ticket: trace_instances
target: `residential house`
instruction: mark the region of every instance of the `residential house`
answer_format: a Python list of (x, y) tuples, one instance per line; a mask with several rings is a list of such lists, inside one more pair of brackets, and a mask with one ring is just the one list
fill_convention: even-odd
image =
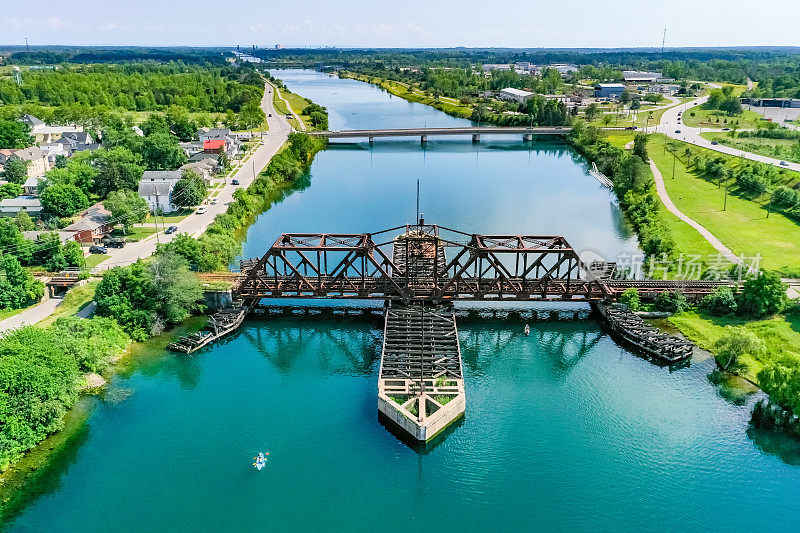
[(87, 150), (94, 150), (100, 147), (99, 143), (95, 143), (94, 140), (88, 132), (79, 131), (81, 132), (66, 132), (55, 142), (64, 146), (66, 151), (71, 155), (75, 152)]
[(57, 156), (69, 157), (71, 154), (66, 145), (57, 142), (53, 143), (43, 143), (39, 145), (47, 160), (47, 164), (50, 169), (54, 168)]
[(151, 212), (168, 213), (175, 211), (179, 208), (172, 203), (172, 193), (176, 182), (168, 182), (164, 181), (158, 182), (147, 182), (141, 181), (138, 188), (138, 194), (147, 202)]
[(83, 128), (81, 126), (69, 125), (49, 125), (37, 118), (31, 115), (24, 115), (21, 120), (29, 125), (31, 129), (31, 135), (33, 135), (37, 143), (51, 143), (60, 139), (63, 134), (67, 133), (82, 132)]
[(38, 145), (20, 149), (0, 149), (0, 170), (5, 165), (7, 161), (14, 159), (19, 159), (28, 162), (27, 171), (28, 176), (41, 176), (49, 169), (47, 157)]
[(40, 183), (44, 180), (44, 176), (35, 176), (27, 178), (23, 185), (24, 194), (28, 196), (37, 197), (39, 196), (39, 189)]
[(113, 223), (111, 220), (111, 213), (104, 208), (101, 203), (97, 203), (86, 210), (80, 215), (80, 219), (64, 228), (63, 231), (68, 232), (72, 232), (75, 240), (84, 244), (97, 244), (101, 242), (102, 238), (111, 233), (113, 229)]
[(0, 200), (0, 215), (5, 216), (16, 216), (20, 211), (24, 211), (30, 214), (34, 218), (38, 217), (42, 210), (40, 199), (30, 196), (21, 196), (19, 197)]
[(219, 171), (219, 165), (216, 158), (205, 157), (201, 160), (185, 164), (178, 169), (182, 171), (187, 170), (192, 170), (196, 172), (209, 184), (211, 180)]
[(172, 170), (170, 171), (145, 171), (140, 182), (141, 183), (166, 182), (175, 184), (181, 179), (183, 173), (182, 170)]
[[(240, 144), (239, 140), (228, 128), (212, 129), (201, 128), (198, 132), (198, 138), (203, 144), (203, 151), (206, 151), (207, 141), (216, 141), (223, 140), (225, 143), (223, 150), (229, 157), (233, 157), (238, 152)], [(212, 143), (215, 147), (219, 143)]]
[(207, 154), (218, 154), (226, 152), (226, 141), (222, 139), (210, 139), (203, 142), (203, 152)]
[(37, 230), (35, 231), (23, 231), (22, 233), (25, 238), (32, 241), (36, 241), (40, 236), (50, 233), (56, 233), (58, 236), (62, 244), (75, 240), (75, 233), (70, 231), (43, 231)]

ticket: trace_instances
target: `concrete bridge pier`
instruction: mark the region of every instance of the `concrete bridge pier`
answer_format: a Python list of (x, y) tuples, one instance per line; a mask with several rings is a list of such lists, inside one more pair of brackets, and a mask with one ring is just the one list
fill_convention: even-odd
[(526, 134), (523, 134), (523, 140), (526, 141), (533, 141), (533, 134), (528, 133), (524, 133)]
[(368, 141), (371, 144), (375, 143), (374, 142), (374, 138), (373, 136), (369, 136)]
[(472, 135), (472, 142), (474, 143), (478, 143), (480, 140), (480, 134), (476, 133)]
[(421, 142), (421, 144), (423, 144), (427, 143), (427, 136), (426, 134), (422, 134), (420, 138)]

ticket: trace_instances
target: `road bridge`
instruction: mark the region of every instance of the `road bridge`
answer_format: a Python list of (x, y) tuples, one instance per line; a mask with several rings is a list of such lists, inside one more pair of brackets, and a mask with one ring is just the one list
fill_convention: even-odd
[(310, 136), (323, 137), (328, 139), (345, 138), (366, 138), (371, 142), (378, 137), (419, 137), (422, 143), (427, 142), (429, 136), (440, 136), (471, 135), (473, 142), (479, 142), (481, 135), (506, 135), (521, 134), (526, 141), (531, 141), (536, 136), (565, 136), (571, 131), (571, 127), (484, 127), (479, 126), (473, 127), (431, 128), (425, 127), (419, 128), (359, 130), (346, 130), (309, 132)]

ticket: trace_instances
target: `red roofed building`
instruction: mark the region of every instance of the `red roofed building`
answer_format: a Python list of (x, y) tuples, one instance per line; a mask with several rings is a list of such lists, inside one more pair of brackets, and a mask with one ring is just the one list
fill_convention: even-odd
[(211, 139), (203, 141), (203, 149), (204, 153), (213, 153), (217, 154), (221, 153), (225, 151), (226, 144), (225, 140), (219, 139)]

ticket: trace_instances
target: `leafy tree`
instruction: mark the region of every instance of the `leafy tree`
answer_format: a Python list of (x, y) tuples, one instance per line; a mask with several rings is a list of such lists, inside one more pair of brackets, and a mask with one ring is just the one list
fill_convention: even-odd
[(306, 134), (297, 132), (289, 133), (288, 139), (289, 141), (289, 152), (302, 164), (308, 164), (316, 146), (314, 142), (310, 136)]
[(718, 365), (724, 370), (732, 370), (738, 367), (740, 357), (744, 355), (750, 355), (757, 358), (765, 349), (765, 343), (752, 332), (741, 326), (726, 326), (723, 336), (718, 339), (714, 344), (715, 359)]
[(253, 100), (243, 105), (239, 114), (239, 119), (246, 128), (252, 128), (263, 122), (266, 118), (266, 116), (260, 105), (260, 102)]
[(28, 147), (34, 144), (34, 139), (30, 134), (30, 128), (27, 123), (16, 120), (0, 120), (0, 149), (16, 149)]
[(0, 259), (0, 270), (2, 274), (0, 278), (0, 309), (20, 309), (40, 300), (44, 293), (44, 286), (42, 282), (33, 278), (31, 274), (22, 267), (16, 257), (9, 255), (3, 255)]
[(114, 318), (131, 338), (141, 341), (149, 337), (155, 320), (158, 295), (148, 268), (141, 260), (127, 267), (115, 267), (107, 271), (104, 275), (96, 290), (95, 299), (97, 305), (96, 315)]
[(23, 192), (22, 186), (16, 183), (7, 183), (0, 186), (0, 199), (13, 198), (20, 196)]
[(129, 233), (131, 228), (134, 224), (144, 222), (147, 217), (149, 210), (147, 201), (136, 192), (126, 189), (110, 192), (103, 204), (106, 209), (111, 212), (112, 218), (122, 225), (125, 233)]
[(600, 112), (600, 108), (599, 108), (598, 104), (593, 102), (586, 107), (585, 113), (588, 121), (592, 121)]
[(44, 189), (51, 185), (59, 183), (74, 185), (79, 188), (86, 194), (90, 194), (93, 189), (95, 180), (99, 172), (97, 168), (91, 164), (90, 158), (93, 154), (89, 151), (85, 151), (77, 154), (70, 159), (65, 166), (54, 168), (45, 174), (45, 182), (41, 188)]
[(170, 242), (158, 245), (156, 254), (168, 253), (180, 256), (191, 266), (197, 266), (202, 259), (203, 251), (203, 247), (198, 239), (193, 238), (187, 233), (179, 233)]
[(800, 356), (791, 352), (787, 352), (776, 360), (769, 363), (758, 373), (758, 382), (763, 391), (769, 395), (770, 402), (789, 410), (795, 414), (800, 413)]
[(202, 247), (202, 253), (198, 262), (198, 269), (203, 272), (223, 271), (228, 270), (229, 264), (241, 250), (241, 245), (233, 236), (225, 234), (215, 233), (207, 233), (200, 238), (199, 241)]
[(634, 136), (633, 154), (637, 156), (644, 162), (648, 162), (649, 158), (647, 147), (648, 136), (644, 133), (637, 133), (635, 137)]
[(17, 158), (11, 158), (5, 163), (3, 171), (3, 176), (7, 182), (15, 184), (21, 184), (25, 182), (28, 176), (28, 162)]
[(55, 216), (62, 217), (72, 216), (77, 212), (88, 207), (89, 203), (88, 199), (81, 189), (69, 184), (58, 184), (46, 188), (41, 197), (42, 208), (49, 213)]
[(787, 286), (781, 280), (778, 274), (772, 273), (762, 273), (757, 276), (746, 280), (738, 299), (738, 313), (751, 318), (761, 318), (783, 311), (788, 303), (788, 298), (786, 294)]
[(178, 138), (168, 133), (155, 133), (146, 137), (143, 142), (141, 154), (143, 162), (147, 169), (152, 170), (174, 170), (186, 163), (188, 159), (184, 151), (180, 148)]
[(189, 313), (199, 308), (203, 295), (202, 285), (195, 274), (190, 271), (186, 259), (177, 254), (167, 252), (159, 254), (149, 266), (155, 289), (159, 297), (158, 313), (166, 322), (177, 323), (188, 317)]
[(652, 183), (648, 172), (648, 168), (640, 157), (630, 155), (622, 158), (618, 164), (613, 175), (613, 186), (619, 197), (624, 197), (626, 191), (643, 192), (649, 189)]
[(93, 156), (93, 161), (99, 171), (94, 181), (94, 192), (101, 197), (107, 197), (110, 192), (116, 190), (129, 189), (133, 190), (137, 188), (145, 168), (139, 164), (141, 159), (125, 147), (116, 147), (108, 150), (95, 150)]
[(29, 214), (25, 211), (19, 211), (15, 217), (15, 222), (18, 227), (21, 231), (31, 231), (35, 229), (35, 225), (32, 219)]
[(175, 185), (171, 194), (171, 201), (174, 205), (182, 207), (188, 207), (200, 204), (207, 195), (207, 188), (205, 180), (199, 174), (193, 170), (188, 169), (183, 172), (181, 179)]
[(156, 134), (170, 134), (170, 128), (165, 115), (154, 113), (149, 115), (145, 121), (140, 126), (145, 136), (150, 136)]
[(657, 310), (672, 313), (679, 313), (685, 310), (689, 307), (688, 303), (682, 292), (676, 291), (674, 292), (661, 292), (654, 300), (654, 306)]
[(737, 309), (737, 303), (734, 294), (730, 287), (719, 287), (715, 292), (704, 297), (699, 306), (715, 316), (729, 316), (734, 314)]
[(641, 107), (641, 102), (639, 99), (635, 99), (631, 102), (630, 109), (633, 110), (639, 110)]
[(619, 99), (619, 101), (623, 106), (628, 104), (631, 101), (632, 97), (630, 92), (626, 89), (620, 94)]
[(62, 349), (73, 356), (81, 370), (87, 372), (96, 372), (104, 370), (110, 363), (112, 357), (122, 352), (127, 346), (130, 339), (114, 319), (105, 317), (95, 317), (91, 319), (82, 319), (75, 316), (71, 316), (58, 319), (50, 328), (53, 335), (60, 340), (59, 344)]
[(638, 291), (635, 287), (631, 287), (622, 292), (619, 301), (627, 306), (631, 311), (635, 311), (639, 310), (641, 305), (640, 301), (640, 297)]

